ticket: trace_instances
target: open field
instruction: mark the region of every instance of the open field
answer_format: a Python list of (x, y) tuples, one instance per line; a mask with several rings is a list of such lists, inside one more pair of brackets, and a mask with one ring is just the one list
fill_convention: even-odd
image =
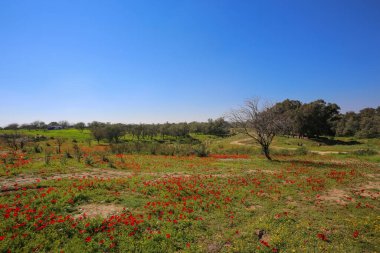
[[(88, 133), (75, 130), (59, 130), (40, 133), (50, 137), (63, 136), (70, 139), (62, 145), (62, 153), (57, 153), (54, 139), (40, 141), (41, 151), (35, 152), (32, 143), (22, 151), (12, 151), (3, 144), (0, 148), (0, 215), (2, 219), (0, 226), (0, 252), (145, 252), (380, 252), (380, 219), (379, 215), (380, 179), (379, 155), (358, 156), (353, 153), (341, 154), (327, 153), (323, 155), (312, 153), (301, 154), (290, 152), (300, 147), (296, 144), (302, 141), (307, 150), (347, 152), (364, 149), (379, 150), (379, 139), (351, 140), (360, 142), (346, 146), (347, 139), (342, 139), (340, 144), (321, 145), (311, 140), (302, 140), (284, 137), (275, 138), (273, 145), (275, 150), (288, 150), (289, 152), (274, 152), (274, 161), (268, 161), (261, 155), (256, 147), (235, 144), (246, 137), (240, 135), (227, 138), (216, 138), (209, 136), (192, 136), (207, 144), (212, 152), (208, 157), (184, 156), (169, 156), (145, 154), (113, 154), (107, 144), (89, 146), (86, 142)], [(71, 139), (77, 139), (80, 154), (76, 157)]]

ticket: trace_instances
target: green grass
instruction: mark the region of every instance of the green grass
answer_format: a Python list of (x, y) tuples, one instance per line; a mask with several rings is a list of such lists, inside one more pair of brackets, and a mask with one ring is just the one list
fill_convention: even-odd
[[(81, 130), (75, 129), (63, 129), (61, 130), (17, 130), (16, 134), (17, 133), (30, 136), (35, 136), (40, 135), (48, 137), (48, 138), (53, 137), (55, 138), (58, 137), (66, 138), (70, 140), (84, 141), (87, 139), (91, 138), (91, 134), (89, 130), (79, 131)], [(0, 134), (12, 134), (16, 132), (13, 130), (0, 130)]]
[[(273, 141), (271, 147), (273, 149), (287, 149), (292, 150), (299, 148), (301, 144), (309, 150), (312, 151), (323, 151), (346, 152), (352, 152), (352, 151), (369, 149), (374, 150), (380, 152), (380, 138), (366, 139), (361, 139), (345, 137), (336, 137), (333, 139), (342, 143), (334, 144), (326, 144), (326, 143), (306, 138), (302, 139), (297, 138), (280, 136), (276, 136)], [(245, 135), (240, 134), (227, 138), (221, 138), (216, 140), (211, 143), (213, 147), (223, 146), (227, 148), (236, 147), (236, 145), (231, 145), (231, 142), (243, 140), (241, 143), (246, 144), (255, 148), (259, 149), (260, 147), (256, 142)]]

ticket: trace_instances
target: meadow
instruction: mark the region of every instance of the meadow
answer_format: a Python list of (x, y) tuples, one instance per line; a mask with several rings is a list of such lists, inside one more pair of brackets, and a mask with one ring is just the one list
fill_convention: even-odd
[[(89, 131), (70, 130), (26, 131), (21, 133), (30, 136), (43, 135), (48, 138), (28, 142), (22, 149), (13, 150), (4, 142), (0, 142), (0, 252), (380, 252), (380, 218), (379, 214), (380, 178), (380, 139), (354, 139), (342, 138), (314, 140), (285, 137), (276, 137), (273, 144), (273, 161), (266, 160), (257, 146), (241, 134), (225, 138), (192, 134), (192, 138), (204, 144), (208, 151), (204, 157), (190, 154), (163, 155), (164, 151), (144, 152), (120, 152), (103, 142), (88, 141), (91, 136)], [(56, 140), (59, 136), (66, 139), (58, 153)], [(168, 140), (176, 151), (182, 144), (176, 144), (176, 139)], [(131, 136), (124, 136), (121, 141), (135, 143)], [(0, 134), (9, 133), (2, 129)]]

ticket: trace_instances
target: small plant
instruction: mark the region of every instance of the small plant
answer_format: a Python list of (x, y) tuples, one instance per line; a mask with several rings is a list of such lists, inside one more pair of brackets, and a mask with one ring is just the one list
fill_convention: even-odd
[(63, 166), (67, 165), (68, 159), (69, 158), (65, 155), (63, 155), (60, 160), (61, 165)]
[(73, 145), (74, 153), (74, 157), (76, 158), (77, 162), (80, 162), (82, 157), (82, 152), (77, 144), (75, 144)]
[(107, 156), (103, 154), (102, 157), (102, 161), (105, 162), (110, 162), (110, 161)]
[(5, 165), (7, 165), (7, 155), (1, 155), (0, 157), (0, 161)]
[(108, 163), (108, 167), (116, 169), (114, 168), (116, 168), (113, 163), (114, 162), (110, 161)]
[(69, 159), (73, 158), (73, 156), (71, 155), (69, 150), (66, 150), (64, 156)]
[(45, 149), (44, 159), (45, 165), (49, 165), (51, 161), (51, 159), (52, 153), (50, 149)]
[(66, 140), (65, 138), (57, 137), (56, 140), (57, 148), (56, 152), (57, 150), (57, 154), (61, 153), (61, 147)]
[(85, 157), (85, 164), (89, 166), (93, 166), (95, 162), (94, 161), (92, 156), (89, 155)]
[(42, 152), (42, 148), (39, 143), (35, 143), (33, 147), (33, 151), (36, 153), (41, 153)]

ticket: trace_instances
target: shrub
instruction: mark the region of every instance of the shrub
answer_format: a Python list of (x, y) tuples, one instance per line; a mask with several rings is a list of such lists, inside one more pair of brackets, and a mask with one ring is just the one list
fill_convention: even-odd
[(44, 159), (45, 165), (49, 165), (50, 163), (52, 154), (51, 150), (47, 149), (45, 149)]
[(93, 166), (95, 162), (94, 161), (92, 157), (92, 156), (89, 155), (85, 157), (85, 161), (86, 165), (91, 166)]
[(73, 147), (74, 151), (74, 155), (78, 162), (80, 162), (80, 161), (82, 157), (82, 152), (77, 144), (74, 144)]
[(61, 165), (63, 165), (63, 166), (67, 165), (68, 159), (66, 155), (63, 155), (60, 160)]
[(41, 153), (42, 152), (42, 148), (39, 143), (35, 143), (33, 147), (34, 152), (37, 153)]
[(209, 151), (207, 149), (206, 145), (202, 144), (198, 144), (200, 145), (193, 146), (195, 147), (193, 148), (196, 155), (196, 156), (201, 157), (207, 157), (209, 155)]
[(305, 146), (300, 146), (302, 147), (298, 147), (295, 151), (295, 154), (298, 155), (306, 155), (310, 152), (309, 151)]
[(359, 156), (369, 156), (378, 154), (378, 152), (374, 150), (367, 148), (369, 149), (362, 149), (350, 152), (353, 154)]
[(66, 150), (64, 156), (69, 159), (73, 158), (74, 157), (70, 154), (69, 150)]

